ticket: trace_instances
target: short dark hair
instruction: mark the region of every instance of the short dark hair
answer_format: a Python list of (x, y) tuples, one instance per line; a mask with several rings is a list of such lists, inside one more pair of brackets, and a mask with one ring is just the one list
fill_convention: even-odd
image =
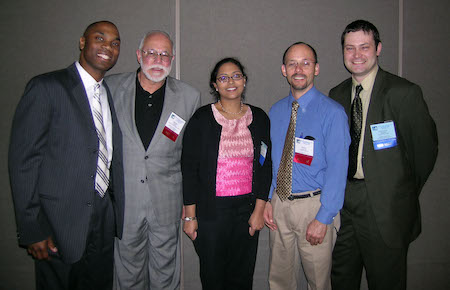
[(363, 31), (366, 33), (370, 34), (371, 31), (375, 42), (375, 46), (376, 48), (381, 41), (379, 33), (377, 29), (373, 24), (368, 21), (364, 20), (356, 20), (346, 26), (341, 36), (341, 42), (342, 50), (344, 47), (345, 35), (351, 32)]
[(285, 63), (285, 58), (287, 53), (290, 48), (296, 45), (305, 45), (310, 48), (313, 52), (315, 60), (313, 60), (317, 63), (318, 63), (318, 59), (317, 54), (314, 48), (310, 45), (304, 42), (296, 42), (292, 44), (291, 44), (285, 51), (283, 55), (282, 62), (284, 65)]
[[(225, 58), (221, 60), (216, 64), (211, 72), (210, 77), (210, 81), (209, 85), (211, 89), (210, 93), (214, 96), (216, 100), (220, 100), (220, 96), (215, 87), (214, 88), (214, 83), (216, 83), (217, 79), (218, 71), (222, 65), (226, 64), (227, 63), (232, 63), (236, 65), (242, 73), (245, 79), (248, 81), (247, 75), (246, 75), (244, 66), (241, 63), (237, 58), (229, 57)], [(244, 98), (245, 88), (242, 94), (241, 98), (244, 99)]]
[(117, 26), (113, 23), (107, 20), (100, 20), (102, 21), (97, 21), (92, 23), (87, 26), (83, 34), (83, 37), (87, 37), (89, 30), (90, 30), (95, 26), (100, 23), (105, 23), (113, 25), (117, 30), (118, 30)]

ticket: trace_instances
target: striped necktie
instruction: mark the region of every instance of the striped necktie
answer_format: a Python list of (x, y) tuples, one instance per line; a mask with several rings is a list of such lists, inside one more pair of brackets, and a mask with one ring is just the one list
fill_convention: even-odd
[(108, 188), (109, 182), (109, 176), (108, 157), (107, 159), (108, 154), (106, 140), (106, 133), (103, 121), (102, 107), (101, 103), (100, 94), (100, 84), (96, 83), (94, 87), (94, 91), (92, 108), (96, 130), (99, 141), (99, 145), (97, 166), (95, 182), (95, 188), (99, 195), (103, 198)]

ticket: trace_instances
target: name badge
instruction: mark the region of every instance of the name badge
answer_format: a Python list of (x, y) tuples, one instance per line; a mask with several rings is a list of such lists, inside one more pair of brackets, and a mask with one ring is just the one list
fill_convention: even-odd
[(397, 140), (394, 122), (392, 121), (385, 121), (387, 122), (375, 124), (370, 125), (373, 143), (375, 150), (380, 150), (389, 148), (393, 147), (397, 145)]
[(266, 156), (268, 148), (266, 144), (262, 141), (261, 142), (261, 146), (259, 162), (261, 165), (261, 167), (264, 163)]
[(296, 137), (295, 140), (295, 147), (294, 162), (307, 165), (310, 166), (313, 159), (314, 153), (314, 140), (310, 140)]
[(181, 131), (186, 122), (186, 121), (174, 113), (172, 112), (167, 121), (164, 128), (162, 133), (166, 136), (171, 140), (175, 142)]

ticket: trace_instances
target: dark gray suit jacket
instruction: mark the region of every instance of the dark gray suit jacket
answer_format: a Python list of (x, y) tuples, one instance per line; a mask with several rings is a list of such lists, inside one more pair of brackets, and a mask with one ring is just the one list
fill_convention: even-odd
[[(66, 69), (48, 73), (35, 77), (27, 84), (24, 94), (19, 103), (13, 120), (9, 152), (9, 169), (11, 186), (15, 207), (19, 244), (24, 246), (47, 239), (51, 235), (63, 260), (67, 263), (78, 261), (84, 253), (95, 194), (94, 188), (98, 151), (98, 139), (88, 99), (82, 82), (75, 65), (74, 63)], [(113, 129), (113, 155), (111, 180), (112, 198), (116, 216), (117, 234), (122, 235), (124, 194), (123, 185), (122, 137), (109, 90), (105, 84), (111, 110)]]
[[(436, 127), (425, 102), (420, 87), (404, 79), (384, 71), (380, 68), (377, 74), (372, 93), (366, 121), (363, 151), (363, 169), (370, 203), (379, 229), (386, 244), (393, 247), (401, 247), (407, 245), (419, 235), (421, 230), (421, 221), (419, 201), (419, 194), (434, 166), (438, 151), (438, 143)], [(370, 125), (384, 122), (390, 120), (394, 121), (398, 145), (391, 148), (380, 150), (374, 150)], [(331, 90), (329, 96), (341, 104), (345, 109), (350, 121), (352, 79), (349, 78)]]

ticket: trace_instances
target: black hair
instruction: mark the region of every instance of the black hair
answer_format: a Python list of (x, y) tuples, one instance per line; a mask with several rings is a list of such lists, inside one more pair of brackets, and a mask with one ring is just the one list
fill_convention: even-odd
[(92, 23), (87, 26), (83, 34), (83, 37), (87, 37), (87, 35), (90, 29), (91, 29), (95, 26), (100, 23), (105, 23), (113, 25), (117, 30), (118, 30), (116, 25), (113, 23), (107, 20), (103, 20), (101, 21), (97, 21)]
[[(245, 79), (248, 81), (244, 66), (241, 63), (238, 59), (232, 57), (228, 57), (221, 60), (216, 64), (211, 72), (209, 85), (211, 89), (210, 93), (214, 96), (216, 100), (219, 100), (220, 98), (219, 94), (214, 86), (215, 82), (216, 84), (218, 72), (221, 66), (227, 63), (232, 63), (236, 65), (242, 73)], [(245, 89), (241, 97), (243, 99), (244, 99), (244, 95)]]
[(341, 42), (342, 50), (344, 47), (345, 35), (351, 32), (363, 31), (366, 33), (370, 34), (371, 31), (375, 42), (375, 48), (377, 48), (379, 43), (381, 42), (380, 36), (378, 31), (376, 27), (371, 23), (369, 21), (363, 20), (356, 20), (346, 26), (341, 36)]

